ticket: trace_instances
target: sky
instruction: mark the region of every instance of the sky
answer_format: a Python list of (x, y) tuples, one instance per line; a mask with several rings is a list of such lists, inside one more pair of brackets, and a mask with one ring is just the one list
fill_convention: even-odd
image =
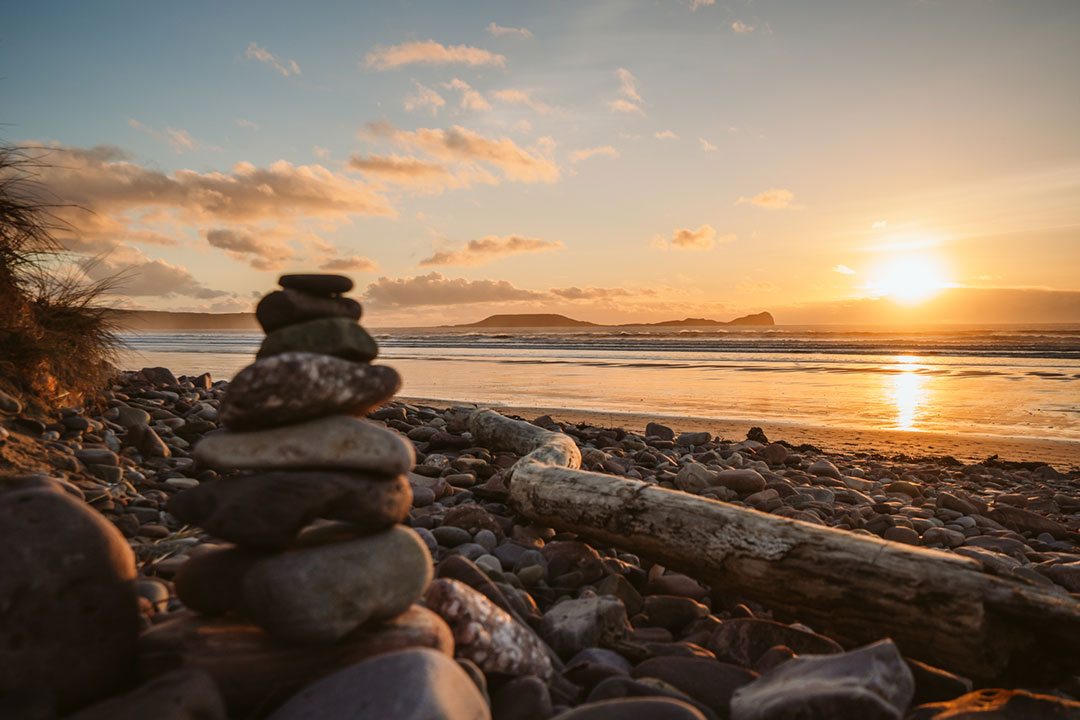
[(8, 7), (0, 34), (0, 141), (35, 149), (46, 162), (38, 177), (74, 229), (63, 237), (81, 271), (94, 280), (122, 271), (112, 302), (137, 309), (245, 312), (287, 272), (338, 272), (350, 276), (372, 326), (466, 322), (503, 312), (556, 312), (595, 322), (648, 322), (693, 316), (721, 319), (767, 310), (781, 323), (928, 321), (1080, 322), (1080, 4), (1072, 0), (639, 1), (203, 3), (43, 2)]

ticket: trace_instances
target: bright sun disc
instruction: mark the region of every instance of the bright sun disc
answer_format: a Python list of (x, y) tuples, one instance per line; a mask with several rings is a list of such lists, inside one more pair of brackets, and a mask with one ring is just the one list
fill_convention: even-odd
[(905, 257), (890, 259), (880, 267), (873, 285), (880, 293), (904, 304), (914, 304), (928, 299), (948, 286), (941, 264), (933, 259), (922, 257)]

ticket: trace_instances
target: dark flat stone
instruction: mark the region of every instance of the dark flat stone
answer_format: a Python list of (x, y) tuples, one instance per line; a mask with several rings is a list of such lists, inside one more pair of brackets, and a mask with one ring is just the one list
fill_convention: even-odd
[(256, 317), (264, 331), (268, 333), (286, 326), (323, 318), (340, 317), (358, 321), (362, 314), (362, 305), (352, 298), (315, 295), (294, 289), (286, 289), (268, 294), (258, 304), (255, 311)]
[(279, 285), (284, 288), (294, 289), (316, 295), (333, 295), (348, 292), (354, 288), (354, 282), (349, 277), (333, 274), (286, 274), (279, 278)]
[(264, 340), (257, 354), (258, 360), (286, 353), (316, 353), (359, 362), (369, 362), (378, 355), (378, 345), (365, 329), (348, 318), (337, 317), (314, 320), (283, 327), (268, 334)]

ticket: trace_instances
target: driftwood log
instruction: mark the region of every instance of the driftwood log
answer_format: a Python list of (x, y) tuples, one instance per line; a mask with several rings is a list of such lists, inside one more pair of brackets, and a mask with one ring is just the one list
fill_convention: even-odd
[(476, 439), (524, 455), (512, 469), (509, 502), (517, 511), (535, 521), (628, 549), (670, 568), (681, 570), (722, 592), (753, 600), (829, 635), (848, 648), (890, 636), (908, 656), (985, 683), (1042, 682), (1080, 672), (1080, 600), (1046, 587), (986, 574), (975, 561), (954, 554), (906, 545), (773, 515), (632, 480), (579, 470), (581, 455), (572, 438), (481, 409), (470, 416), (470, 428)]

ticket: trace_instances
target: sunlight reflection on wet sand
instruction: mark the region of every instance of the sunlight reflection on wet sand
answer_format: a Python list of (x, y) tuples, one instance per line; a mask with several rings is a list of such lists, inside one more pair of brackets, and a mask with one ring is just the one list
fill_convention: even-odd
[(926, 376), (919, 374), (919, 370), (930, 369), (919, 364), (921, 359), (915, 356), (896, 356), (894, 368), (900, 371), (886, 378), (892, 385), (887, 389), (895, 406), (896, 418), (895, 429), (907, 431), (919, 431), (923, 429), (920, 425), (926, 407), (931, 405)]

